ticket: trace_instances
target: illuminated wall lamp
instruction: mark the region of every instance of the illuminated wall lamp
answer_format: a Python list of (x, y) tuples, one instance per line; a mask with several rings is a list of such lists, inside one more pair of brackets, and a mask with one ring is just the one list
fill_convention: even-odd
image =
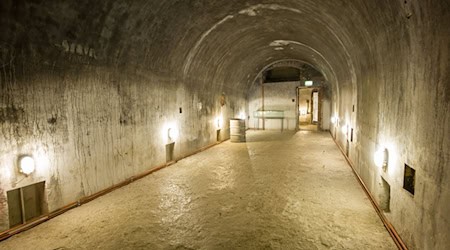
[(239, 116), (240, 119), (245, 120), (246, 118), (245, 112), (241, 112)]
[(331, 122), (332, 124), (336, 124), (338, 120), (338, 117), (334, 116), (332, 117), (331, 118)]
[(217, 129), (221, 129), (223, 124), (223, 119), (221, 117), (217, 117), (216, 119), (216, 123)]
[(375, 152), (374, 157), (374, 162), (377, 167), (381, 168), (385, 171), (387, 167), (388, 163), (388, 150), (385, 148), (381, 148)]
[(27, 176), (34, 172), (35, 170), (35, 163), (34, 159), (30, 156), (23, 156), (19, 158), (19, 172)]
[(171, 141), (176, 140), (178, 136), (178, 132), (176, 128), (169, 128), (167, 132), (168, 138)]

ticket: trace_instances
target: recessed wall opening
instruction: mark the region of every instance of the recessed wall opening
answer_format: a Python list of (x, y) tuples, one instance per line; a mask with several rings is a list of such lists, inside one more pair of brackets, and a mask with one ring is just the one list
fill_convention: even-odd
[(350, 143), (348, 139), (346, 141), (346, 148), (345, 152), (346, 150), (346, 155), (349, 156), (349, 153)]
[(175, 143), (173, 142), (174, 143), (167, 144), (166, 147), (166, 162), (172, 162), (174, 159), (174, 147)]
[(276, 67), (265, 72), (265, 82), (279, 82), (294, 81), (298, 81), (300, 78), (300, 70), (296, 68), (292, 67)]
[(319, 88), (311, 87), (313, 88), (305, 87), (298, 88), (298, 103), (299, 125), (299, 130), (318, 130), (320, 121), (320, 105), (319, 96), (320, 96), (319, 92)]
[[(249, 119), (249, 128), (268, 130), (289, 130), (293, 131), (302, 130), (307, 130), (311, 131), (323, 129), (325, 130), (329, 129), (329, 119), (331, 106), (329, 100), (331, 93), (328, 82), (322, 73), (306, 63), (295, 60), (282, 60), (268, 66), (255, 78), (248, 97), (249, 113), (251, 116)], [(323, 106), (330, 106), (325, 113), (323, 111)]]
[(379, 196), (380, 208), (385, 212), (389, 212), (390, 210), (390, 186), (388, 182), (382, 177), (381, 178), (381, 188)]
[(10, 228), (29, 222), (47, 213), (48, 208), (45, 199), (45, 182), (40, 182), (35, 184), (20, 188), (8, 191), (7, 195), (9, 218), (9, 224)]
[(403, 188), (413, 195), (414, 195), (415, 189), (415, 170), (406, 164), (405, 163), (404, 173), (404, 177)]
[(221, 129), (217, 130), (216, 135), (216, 141), (219, 142), (221, 141), (221, 130), (219, 130)]

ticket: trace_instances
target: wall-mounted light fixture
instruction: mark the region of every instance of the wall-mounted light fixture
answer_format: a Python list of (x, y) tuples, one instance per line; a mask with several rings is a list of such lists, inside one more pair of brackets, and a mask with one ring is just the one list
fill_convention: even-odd
[(167, 133), (169, 141), (173, 141), (177, 139), (178, 135), (178, 132), (176, 128), (175, 127), (172, 127), (168, 128), (168, 129)]
[(332, 118), (331, 116), (331, 122), (332, 124), (336, 124), (338, 122), (339, 118), (337, 116), (333, 116)]
[(383, 170), (387, 170), (386, 169), (388, 162), (388, 151), (386, 148), (382, 147), (374, 153), (374, 162), (376, 166), (383, 169)]
[(177, 122), (171, 121), (173, 122), (165, 122), (162, 127), (161, 130), (161, 138), (164, 144), (172, 143), (176, 140), (178, 139), (179, 135), (178, 125)]
[(34, 172), (35, 170), (35, 162), (33, 158), (33, 157), (27, 155), (19, 158), (19, 172), (27, 176)]
[(245, 112), (240, 112), (239, 118), (245, 120), (246, 119), (246, 115)]
[(216, 118), (216, 123), (217, 129), (221, 129), (223, 125), (223, 118), (219, 116), (219, 117)]

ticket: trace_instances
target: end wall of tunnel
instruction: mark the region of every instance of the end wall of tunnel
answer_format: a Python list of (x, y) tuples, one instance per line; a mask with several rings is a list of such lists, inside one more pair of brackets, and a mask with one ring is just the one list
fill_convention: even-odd
[[(320, 70), (330, 85), (332, 113), (340, 119), (330, 130), (344, 149), (348, 139), (341, 128), (346, 125), (354, 130), (354, 140), (349, 145), (349, 158), (375, 198), (383, 195), (383, 180), (391, 186), (390, 211), (385, 214), (411, 249), (448, 247), (450, 188), (449, 151), (450, 108), (449, 49), (449, 3), (420, 1), (347, 2), (317, 3), (313, 1), (281, 1), (276, 4), (265, 1), (230, 1), (218, 3), (207, 1), (184, 2), (172, 1), (105, 1), (98, 3), (83, 1), (48, 2), (7, 0), (0, 3), (0, 24), (3, 30), (0, 43), (0, 230), (9, 229), (6, 191), (41, 181), (46, 181), (46, 198), (50, 211), (111, 186), (165, 162), (168, 127), (176, 127), (179, 135), (175, 142), (175, 156), (182, 156), (216, 142), (217, 118), (223, 118), (223, 138), (227, 137), (227, 119), (248, 110), (248, 96), (258, 75), (266, 66), (281, 60), (301, 60)], [(30, 177), (24, 177), (17, 170), (17, 156), (30, 153), (36, 159), (37, 169)], [(402, 189), (405, 163), (416, 170), (415, 195)], [(373, 154), (380, 146), (389, 149), (389, 160), (386, 172), (374, 165)]]

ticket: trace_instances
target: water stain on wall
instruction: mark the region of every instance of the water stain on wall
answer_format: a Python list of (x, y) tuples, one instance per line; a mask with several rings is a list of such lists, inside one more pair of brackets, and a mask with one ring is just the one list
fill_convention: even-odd
[(16, 107), (13, 105), (9, 107), (0, 107), (0, 124), (7, 123), (16, 123), (20, 122), (25, 112), (23, 108), (19, 107)]

